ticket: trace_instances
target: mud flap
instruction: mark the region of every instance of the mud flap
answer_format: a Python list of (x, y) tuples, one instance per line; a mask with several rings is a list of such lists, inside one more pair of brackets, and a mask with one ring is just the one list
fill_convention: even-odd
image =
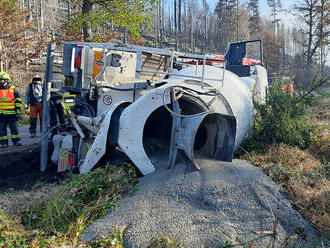
[(169, 158), (169, 167), (173, 166), (175, 162), (178, 150), (182, 150), (195, 167), (200, 171), (201, 165), (197, 163), (199, 159), (207, 159), (231, 162), (233, 157), (236, 132), (236, 118), (233, 116), (217, 113), (207, 113), (191, 117), (172, 117), (174, 118), (172, 130), (171, 143)]

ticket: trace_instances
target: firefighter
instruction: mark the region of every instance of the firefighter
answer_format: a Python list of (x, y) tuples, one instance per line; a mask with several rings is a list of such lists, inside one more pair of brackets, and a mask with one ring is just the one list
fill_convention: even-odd
[(21, 146), (20, 139), (17, 122), (21, 117), (21, 113), (22, 101), (20, 95), (15, 86), (11, 86), (10, 83), (11, 79), (9, 75), (5, 72), (0, 72), (0, 148), (8, 148), (7, 126), (9, 125), (11, 131), (11, 135), (12, 141), (14, 146)]
[(39, 115), (40, 123), (40, 134), (42, 129), (41, 123), (42, 125), (42, 120), (43, 98), (43, 84), (41, 76), (37, 75), (36, 75), (32, 78), (32, 82), (27, 86), (25, 97), (25, 111), (30, 114), (30, 126), (29, 130), (31, 137), (32, 138), (36, 137), (37, 120)]

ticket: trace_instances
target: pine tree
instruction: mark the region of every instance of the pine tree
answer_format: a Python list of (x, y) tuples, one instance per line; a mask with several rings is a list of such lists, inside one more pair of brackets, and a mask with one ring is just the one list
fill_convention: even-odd
[(250, 38), (256, 38), (260, 36), (261, 29), (260, 24), (259, 4), (259, 0), (250, 0), (248, 4), (250, 11), (250, 16), (249, 20), (250, 22), (249, 26), (250, 30)]

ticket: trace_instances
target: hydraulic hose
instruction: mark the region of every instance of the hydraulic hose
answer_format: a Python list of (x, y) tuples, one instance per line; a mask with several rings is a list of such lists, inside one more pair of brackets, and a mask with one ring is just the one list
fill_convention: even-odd
[(218, 90), (214, 89), (204, 92), (199, 91), (183, 86), (171, 86), (167, 88), (166, 88), (163, 93), (163, 104), (166, 109), (173, 115), (179, 117), (187, 118), (188, 117), (193, 117), (201, 115), (203, 115), (210, 111), (204, 111), (200, 113), (189, 115), (178, 114), (169, 108), (166, 103), (165, 97), (168, 91), (173, 88), (181, 88), (181, 92), (185, 92), (190, 91), (197, 93), (198, 95), (215, 96), (219, 95), (220, 93)]

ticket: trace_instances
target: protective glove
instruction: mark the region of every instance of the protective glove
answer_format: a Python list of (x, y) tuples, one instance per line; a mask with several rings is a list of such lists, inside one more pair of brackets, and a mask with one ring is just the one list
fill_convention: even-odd
[(30, 112), (29, 108), (27, 104), (24, 105), (25, 112), (26, 114), (30, 114)]
[(16, 120), (18, 121), (22, 121), (23, 119), (23, 115), (20, 113), (16, 113)]

